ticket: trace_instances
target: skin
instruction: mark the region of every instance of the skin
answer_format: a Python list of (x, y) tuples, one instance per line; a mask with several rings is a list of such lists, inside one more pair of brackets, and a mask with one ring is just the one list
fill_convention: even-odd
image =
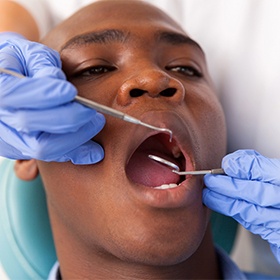
[[(154, 38), (160, 32), (169, 32), (187, 36), (180, 26), (161, 11), (147, 4), (136, 1), (108, 1), (97, 2), (81, 10), (50, 32), (43, 42), (60, 52), (64, 70), (68, 78), (78, 89), (80, 95), (131, 115), (151, 124), (171, 129), (173, 133), (173, 143), (168, 143), (168, 136), (140, 126), (133, 125), (111, 117), (106, 117), (107, 122), (103, 130), (94, 139), (105, 148), (105, 157), (103, 161), (95, 165), (80, 166), (69, 163), (37, 162), (38, 167), (45, 186), (49, 211), (62, 277), (66, 279), (203, 279), (221, 279), (208, 224), (210, 211), (202, 203), (203, 178), (199, 176), (190, 176), (182, 180), (179, 187), (166, 190), (158, 190), (139, 183), (134, 178), (131, 161), (137, 149), (147, 143), (145, 149), (156, 150), (159, 154), (178, 146), (186, 159), (186, 169), (206, 169), (219, 167), (226, 147), (224, 116), (209, 76), (203, 51), (195, 42), (178, 36), (168, 36), (169, 40)], [(119, 40), (112, 40), (112, 36), (104, 42), (82, 44), (83, 39), (73, 40), (78, 35), (108, 30), (115, 29), (126, 34)], [(158, 164), (151, 163), (150, 170), (155, 184), (160, 184), (161, 179), (157, 179)], [(171, 171), (162, 166), (164, 173)]]

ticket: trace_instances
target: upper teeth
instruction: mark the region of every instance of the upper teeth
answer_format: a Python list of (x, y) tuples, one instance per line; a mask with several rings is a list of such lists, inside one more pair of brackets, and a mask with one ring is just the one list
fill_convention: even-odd
[(170, 183), (172, 184), (164, 184), (160, 186), (154, 187), (154, 189), (169, 189), (173, 188), (178, 187), (178, 185), (174, 183)]

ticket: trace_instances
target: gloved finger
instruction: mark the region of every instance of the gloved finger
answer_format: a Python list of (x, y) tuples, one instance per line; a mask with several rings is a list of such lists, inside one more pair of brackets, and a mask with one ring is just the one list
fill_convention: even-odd
[(94, 164), (100, 161), (104, 158), (104, 151), (101, 145), (91, 140), (90, 140), (72, 151), (67, 153), (67, 154), (59, 158), (55, 159), (55, 161), (60, 162), (71, 161), (73, 164), (82, 165)]
[(280, 230), (278, 229), (268, 228), (261, 224), (260, 225), (256, 225), (248, 223), (244, 221), (243, 223), (241, 220), (240, 225), (241, 223), (243, 227), (255, 234), (261, 235), (262, 239), (269, 241), (269, 243), (276, 244), (278, 244), (280, 239)]
[[(65, 73), (59, 68), (55, 66), (46, 66), (46, 67), (39, 69), (36, 73), (32, 78), (45, 78), (45, 77), (58, 79), (65, 80), (67, 79)], [(12, 70), (14, 72), (18, 73), (19, 75), (18, 77), (14, 75), (7, 73), (3, 71), (1, 72), (0, 70), (0, 78), (3, 78), (6, 76), (9, 77), (13, 76), (18, 79), (29, 78), (31, 77), (25, 76), (19, 71), (13, 70), (9, 68), (11, 68), (9, 65), (5, 68), (3, 64), (5, 63), (0, 63), (2, 69)]]
[(62, 80), (45, 77), (46, 78), (26, 78), (22, 79), (10, 76), (5, 74), (5, 78), (4, 75), (0, 75), (0, 85), (1, 89), (0, 96), (1, 107), (3, 108), (7, 107), (11, 108), (40, 109), (49, 108), (63, 104), (72, 101), (76, 95), (77, 91), (75, 87), (70, 83), (66, 81)]
[(59, 53), (52, 49), (42, 44), (36, 42), (32, 42), (24, 39), (9, 39), (0, 44), (0, 51), (1, 49), (0, 57), (1, 67), (13, 70), (19, 71), (21, 68), (21, 73), (27, 76), (32, 77), (41, 69), (46, 67), (53, 66), (61, 68), (61, 62), (60, 58)]
[[(280, 235), (279, 224), (279, 220), (276, 218), (280, 215), (277, 214), (278, 210), (274, 211), (271, 209), (262, 209), (257, 206), (256, 207), (261, 209), (255, 209), (254, 205), (249, 205), (249, 212), (246, 207), (244, 208), (239, 202), (234, 200), (230, 201), (227, 200), (226, 204), (220, 202), (225, 202), (226, 198), (218, 199), (219, 194), (216, 195), (210, 194), (208, 198), (205, 198), (205, 204), (208, 204), (211, 209), (211, 203), (212, 197), (215, 205), (212, 209), (216, 211), (225, 215), (232, 217), (243, 226), (250, 231), (255, 234), (259, 234), (262, 238), (267, 240), (271, 243), (279, 243)], [(203, 194), (207, 197), (208, 193), (208, 189), (206, 191), (207, 194)]]
[(2, 156), (11, 159), (30, 159), (30, 157), (28, 156), (24, 156), (21, 151), (17, 149), (13, 146), (12, 146), (7, 143), (0, 137), (0, 156)]
[(204, 182), (207, 188), (216, 193), (218, 193), (227, 197), (231, 197), (232, 199), (249, 201), (249, 203), (258, 205), (264, 207), (268, 207), (272, 206), (280, 209), (280, 187), (271, 183), (267, 183), (259, 181), (251, 181), (238, 179), (227, 176), (217, 175), (212, 175), (208, 174), (204, 176)]
[[(52, 158), (53, 161), (59, 162), (63, 162), (70, 161), (74, 164), (81, 165), (93, 164), (101, 161), (104, 157), (104, 151), (101, 145), (91, 140), (81, 145), (77, 148), (69, 152), (65, 155), (61, 156), (57, 156), (56, 158)], [(22, 152), (16, 149), (5, 142), (0, 138), (0, 155), (4, 156), (11, 159), (30, 159), (33, 157), (27, 156), (22, 154)]]
[[(42, 78), (46, 77), (59, 79), (64, 80), (66, 80), (66, 77), (64, 73), (61, 68), (52, 65), (48, 65), (42, 68), (38, 69), (36, 73), (31, 77), (27, 75), (25, 67), (23, 66), (21, 61), (19, 61), (16, 56), (15, 58), (14, 56), (10, 57), (6, 54), (4, 54), (0, 52), (0, 62), (1, 68), (6, 69), (19, 74), (19, 77), (15, 77), (18, 79), (27, 78)], [(4, 72), (0, 72), (1, 75), (5, 75), (12, 76), (14, 75), (10, 74)]]
[(235, 152), (224, 157), (222, 163), (222, 167), (225, 171), (226, 174), (232, 177), (248, 180), (255, 180), (259, 181), (270, 182), (276, 185), (280, 185), (280, 159), (271, 159), (263, 156), (257, 152), (253, 150), (240, 150)]
[[(84, 126), (80, 127), (77, 131), (72, 133), (58, 134), (52, 134), (43, 132), (37, 132), (30, 134), (22, 133), (18, 134), (16, 130), (10, 129), (5, 129), (5, 125), (0, 125), (0, 134), (2, 139), (6, 143), (13, 143), (13, 147), (17, 147), (21, 154), (22, 155), (16, 159), (32, 159), (32, 158), (45, 161), (55, 161), (59, 158), (87, 142), (95, 136), (103, 127), (105, 122), (105, 118), (101, 114), (97, 114), (99, 118), (98, 122), (93, 121), (87, 122)], [(7, 156), (4, 150), (1, 156)], [(7, 136), (7, 139), (3, 138)], [(2, 131), (5, 133), (1, 133)]]
[(24, 54), (25, 59), (28, 70), (28, 76), (32, 76), (31, 77), (36, 75), (38, 71), (49, 66), (50, 67), (54, 66), (58, 68), (61, 68), (62, 64), (60, 58), (60, 56), (58, 52), (42, 44), (32, 42), (31, 46), (30, 44), (26, 45), (22, 50)]
[(22, 146), (21, 149), (23, 155), (29, 155), (33, 158), (48, 161), (53, 161), (62, 155), (63, 155), (83, 144), (91, 139), (100, 132), (104, 125), (105, 119), (101, 114), (95, 114), (98, 119), (97, 123), (95, 118), (78, 129), (77, 131), (68, 133), (60, 134), (55, 134), (43, 132), (44, 133), (36, 132), (31, 134), (27, 134), (23, 133), (15, 140), (15, 146), (17, 143)]
[[(101, 122), (102, 126), (104, 123), (104, 117), (99, 114), (94, 110), (86, 107), (76, 102), (72, 102), (61, 106), (48, 109), (36, 110), (4, 110), (0, 109), (1, 122), (14, 129), (20, 132), (30, 133), (33, 132), (40, 132), (55, 133), (59, 134), (73, 132), (77, 131), (80, 127), (84, 125), (90, 121), (97, 123)], [(6, 139), (9, 135), (2, 135), (2, 139)]]
[(279, 228), (279, 218), (280, 210), (272, 207), (263, 207), (253, 204), (247, 202), (242, 200), (237, 200), (233, 198), (225, 196), (207, 189), (203, 189), (203, 202), (206, 206), (215, 211), (225, 215), (232, 217), (240, 223), (244, 225), (247, 223), (251, 225), (260, 226), (260, 225), (266, 228), (274, 230)]
[(18, 33), (10, 31), (8, 33), (8, 31), (6, 32), (0, 32), (0, 41), (3, 40), (3, 41), (6, 40), (4, 41), (11, 39), (16, 39), (14, 38), (20, 39), (24, 39), (26, 38), (22, 35)]
[[(2, 51), (1, 46), (0, 44), (0, 62), (1, 68), (7, 69), (22, 75), (26, 75), (26, 69), (22, 63), (20, 61), (16, 55), (12, 55), (11, 53), (8, 54)], [(4, 75), (4, 74), (1, 73), (0, 77)]]
[(45, 78), (45, 77), (58, 79), (65, 80), (66, 80), (66, 76), (64, 72), (60, 68), (53, 66), (46, 66), (46, 67), (39, 69), (33, 76), (33, 78)]
[[(33, 140), (37, 143), (32, 144), (28, 147), (27, 152), (34, 146), (34, 154), (36, 159), (40, 159), (46, 161), (55, 161), (62, 156), (73, 150), (92, 139), (95, 135), (99, 133), (103, 127), (105, 122), (104, 118), (101, 114), (96, 114), (100, 116), (100, 120), (98, 122), (94, 121), (89, 122), (80, 128), (75, 132), (71, 133), (59, 134), (51, 134), (45, 133), (37, 135), (35, 133)], [(103, 117), (103, 122), (101, 121)]]

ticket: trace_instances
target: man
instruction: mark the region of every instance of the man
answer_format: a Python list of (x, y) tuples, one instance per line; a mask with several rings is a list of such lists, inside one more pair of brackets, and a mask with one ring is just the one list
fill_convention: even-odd
[[(109, 117), (103, 130), (93, 139), (105, 149), (104, 161), (91, 165), (75, 165), (70, 162), (65, 163), (37, 161), (16, 163), (17, 176), (31, 179), (37, 175), (37, 167), (42, 177), (46, 191), (48, 208), (59, 262), (59, 270), (54, 273), (65, 279), (205, 279), (247, 279), (220, 251), (214, 249), (209, 224), (210, 210), (202, 204), (203, 181), (201, 177), (189, 176), (182, 178), (173, 173), (167, 168), (149, 159), (148, 154), (155, 154), (174, 162), (185, 170), (218, 168), (226, 147), (224, 115), (215, 94), (202, 49), (182, 29), (179, 25), (158, 9), (142, 2), (121, 0), (117, 1), (110, 0), (97, 2), (81, 10), (52, 30), (42, 42), (60, 53), (64, 70), (68, 80), (76, 86), (80, 95), (116, 109), (157, 126), (173, 130), (173, 140), (169, 143), (169, 135), (159, 133)], [(28, 166), (30, 173), (26, 173), (24, 166)], [(230, 262), (226, 267), (223, 262)]]

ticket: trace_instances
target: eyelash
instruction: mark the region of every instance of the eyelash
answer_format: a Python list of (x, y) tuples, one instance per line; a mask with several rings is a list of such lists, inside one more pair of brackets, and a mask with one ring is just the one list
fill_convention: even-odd
[[(116, 67), (112, 66), (105, 66), (99, 65), (97, 66), (93, 66), (86, 69), (81, 70), (79, 73), (75, 74), (75, 77), (89, 78), (89, 77), (102, 75), (112, 71), (116, 70)], [(166, 67), (166, 70), (179, 73), (186, 76), (195, 78), (199, 78), (203, 77), (202, 73), (195, 68), (191, 66), (173, 66), (171, 67)]]
[(173, 72), (177, 72), (189, 77), (195, 77), (199, 78), (203, 77), (202, 73), (198, 70), (195, 68), (191, 66), (173, 66), (171, 67), (166, 67), (166, 69)]
[(83, 77), (85, 78), (93, 76), (97, 76), (108, 73), (109, 72), (113, 71), (117, 68), (116, 67), (110, 66), (105, 66), (99, 65), (97, 66), (93, 66), (86, 69), (84, 69), (79, 72), (75, 74), (75, 77)]

